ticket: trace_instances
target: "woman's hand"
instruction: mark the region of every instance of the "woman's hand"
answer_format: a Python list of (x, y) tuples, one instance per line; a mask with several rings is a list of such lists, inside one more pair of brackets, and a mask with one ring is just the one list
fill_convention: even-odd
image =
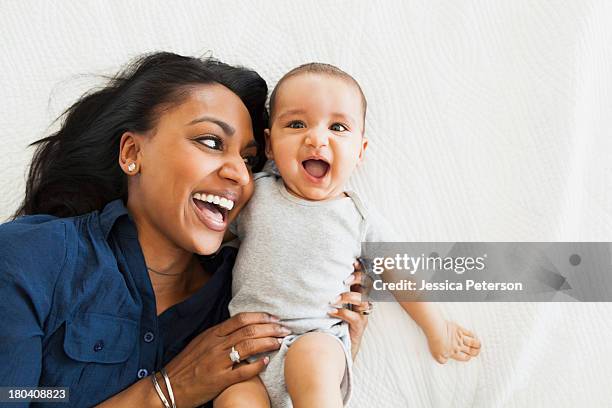
[(279, 348), (281, 339), (291, 332), (278, 323), (278, 319), (265, 313), (241, 313), (216, 326), (210, 328), (191, 341), (166, 367), (176, 399), (176, 405), (182, 407), (189, 407), (198, 406), (213, 399), (222, 391), (230, 385), (250, 379), (262, 371), (269, 361), (268, 356), (250, 364), (234, 365), (229, 356), (233, 346), (242, 360), (259, 353), (273, 351)]
[[(366, 284), (367, 276), (363, 271), (361, 264), (358, 262), (354, 262), (354, 271), (349, 277), (345, 283), (350, 286), (351, 291), (342, 293), (333, 303), (337, 309), (329, 313), (330, 315), (345, 321), (349, 324), (349, 332), (351, 340), (351, 347), (352, 357), (354, 361), (360, 346), (362, 338), (368, 323), (368, 315), (372, 308), (372, 303), (362, 301), (362, 293), (367, 293), (368, 288)], [(352, 305), (352, 310), (343, 307), (344, 303)]]

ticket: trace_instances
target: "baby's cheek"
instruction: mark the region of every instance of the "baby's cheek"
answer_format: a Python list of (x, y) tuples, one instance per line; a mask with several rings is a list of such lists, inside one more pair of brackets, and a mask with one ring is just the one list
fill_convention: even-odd
[(356, 167), (357, 163), (357, 160), (355, 160), (351, 157), (349, 158), (347, 157), (343, 162), (339, 163), (340, 165), (337, 169), (337, 174), (342, 177), (345, 178), (349, 178), (352, 173)]

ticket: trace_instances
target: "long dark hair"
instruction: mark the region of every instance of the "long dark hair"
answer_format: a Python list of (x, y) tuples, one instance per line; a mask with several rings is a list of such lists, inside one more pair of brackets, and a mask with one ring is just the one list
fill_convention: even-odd
[(191, 86), (205, 84), (218, 83), (233, 91), (247, 107), (251, 117), (255, 138), (258, 143), (259, 167), (263, 165), (264, 138), (263, 131), (268, 121), (268, 114), (265, 108), (267, 93), (267, 83), (254, 71), (241, 67), (231, 66), (211, 58), (201, 59), (163, 52), (142, 56), (130, 64), (110, 81), (103, 89), (84, 95), (63, 114), (64, 120), (59, 131), (30, 145), (36, 147), (29, 171), (24, 201), (13, 217), (34, 214), (49, 214), (61, 217), (74, 216), (101, 209), (110, 201), (127, 197), (127, 179), (118, 164), (119, 144), (121, 136), (126, 131), (145, 132), (154, 128), (160, 108), (180, 103), (185, 99)]

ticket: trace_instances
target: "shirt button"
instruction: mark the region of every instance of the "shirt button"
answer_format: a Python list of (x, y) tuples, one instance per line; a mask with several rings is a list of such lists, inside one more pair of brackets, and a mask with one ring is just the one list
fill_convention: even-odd
[(139, 369), (137, 375), (140, 380), (148, 375), (148, 370), (144, 369)]
[(154, 339), (155, 337), (153, 333), (149, 331), (144, 334), (144, 341), (147, 343), (151, 343)]
[(93, 348), (94, 352), (98, 352), (102, 350), (104, 347), (104, 342), (101, 340), (99, 340), (99, 341), (95, 343)]

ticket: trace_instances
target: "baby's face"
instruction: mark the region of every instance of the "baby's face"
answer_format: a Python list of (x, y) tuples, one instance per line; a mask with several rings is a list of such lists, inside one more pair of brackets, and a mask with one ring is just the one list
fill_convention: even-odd
[(362, 158), (368, 142), (363, 135), (363, 113), (360, 91), (347, 80), (323, 74), (302, 73), (285, 80), (277, 91), (273, 116), (270, 130), (266, 132), (266, 152), (269, 158), (274, 160), (288, 190), (294, 195), (310, 200), (324, 200), (336, 198), (343, 193), (345, 184), (353, 171)]

